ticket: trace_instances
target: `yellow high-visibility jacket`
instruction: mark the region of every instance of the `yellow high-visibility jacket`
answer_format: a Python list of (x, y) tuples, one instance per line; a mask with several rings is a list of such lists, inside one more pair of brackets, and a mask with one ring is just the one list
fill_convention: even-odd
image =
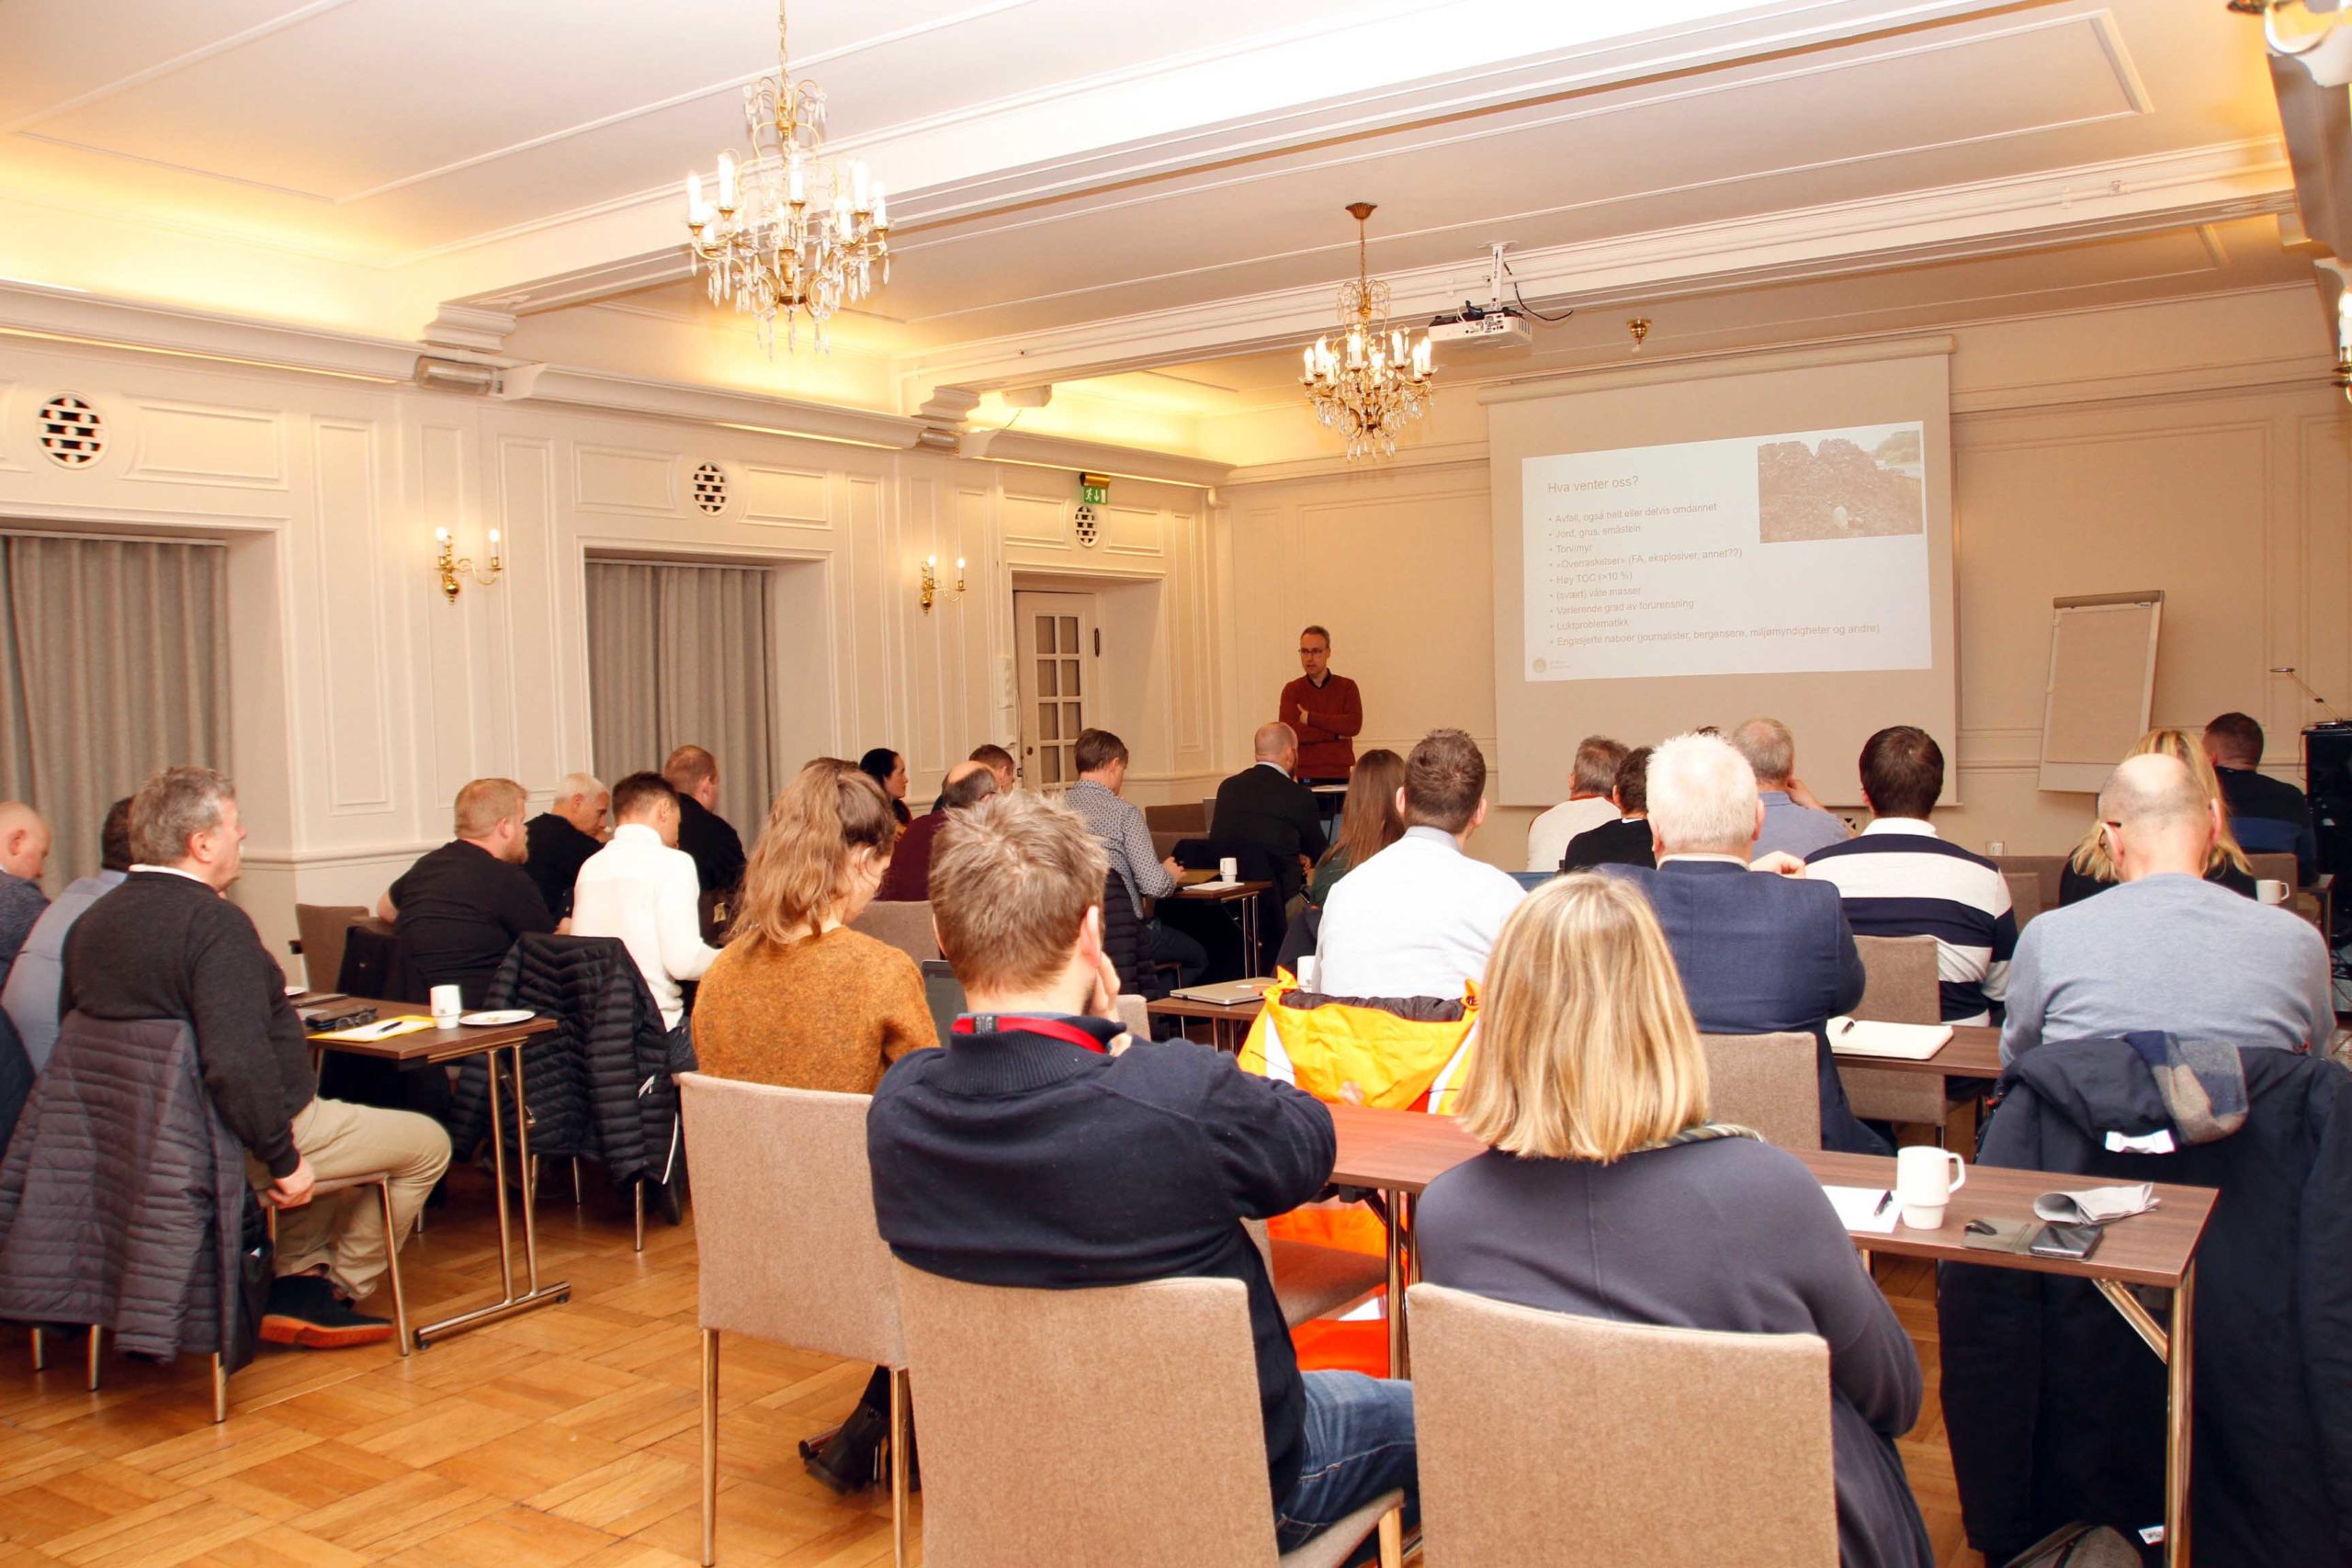
[(1301, 990), (1292, 974), (1280, 971), (1239, 1055), (1241, 1068), (1288, 1083), (1324, 1100), (1407, 1110), (1419, 1104), (1442, 1069), (1459, 1055), (1476, 1023), (1476, 985), (1467, 983), (1463, 998), (1335, 998)]

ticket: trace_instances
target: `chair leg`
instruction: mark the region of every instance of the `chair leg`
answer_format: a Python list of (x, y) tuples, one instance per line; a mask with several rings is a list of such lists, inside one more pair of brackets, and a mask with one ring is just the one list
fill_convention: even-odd
[(581, 1160), (575, 1156), (571, 1161), (572, 1181), (574, 1188), (576, 1210), (584, 1209), (584, 1198)]
[(225, 1423), (228, 1412), (228, 1373), (222, 1355), (216, 1350), (211, 1357), (214, 1424)]
[(645, 1232), (645, 1201), (646, 1179), (641, 1176), (634, 1185), (634, 1250), (641, 1254), (643, 1250)]
[(702, 1359), (701, 1411), (702, 1431), (702, 1562), (705, 1568), (711, 1568), (715, 1562), (715, 1535), (718, 1484), (718, 1330), (706, 1327), (701, 1332)]
[(389, 1180), (378, 1182), (383, 1223), (387, 1271), (393, 1302), (396, 1341), (401, 1355), (407, 1358), (412, 1352), (412, 1340), (398, 1255), (401, 1238), (395, 1227), (393, 1208)]
[(41, 1326), (34, 1325), (29, 1329), (31, 1363), (34, 1372), (44, 1371), (46, 1359), (44, 1334)]
[(906, 1526), (909, 1508), (910, 1428), (911, 1416), (908, 1371), (895, 1368), (889, 1374), (890, 1403), (889, 1462), (893, 1531), (894, 1568), (907, 1568)]
[(1401, 1568), (1403, 1558), (1403, 1539), (1401, 1509), (1392, 1509), (1383, 1515), (1378, 1524), (1378, 1551), (1381, 1568)]
[(87, 1350), (87, 1386), (92, 1393), (100, 1389), (100, 1371), (105, 1330), (102, 1325), (93, 1325), (90, 1330)]

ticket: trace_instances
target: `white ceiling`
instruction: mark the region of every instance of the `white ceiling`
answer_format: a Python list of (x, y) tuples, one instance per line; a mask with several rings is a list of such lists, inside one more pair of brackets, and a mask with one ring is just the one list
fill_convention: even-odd
[[(1960, 299), (1989, 312), (2094, 291), (2233, 288), (2301, 275), (2262, 218), (2291, 204), (2256, 25), (2210, 0), (1791, 0), (1779, 4), (1334, 0), (808, 0), (793, 9), (794, 64), (826, 85), (835, 141), (892, 183), (897, 263), (860, 333), (892, 358), (896, 401), (910, 408), (940, 383), (988, 387), (1233, 360), (1240, 386), (1329, 318), (1330, 288), (1355, 265), (1349, 200), (1377, 201), (1371, 259), (1412, 313), (1482, 293), (1486, 246), (1508, 240), (1527, 296), (1544, 308), (1641, 298), (1736, 300), (1711, 333), (1768, 299), (1788, 319), (1871, 320)], [(82, 8), (0, 1), (0, 200), (61, 227), (118, 220), (345, 268), (300, 306), (421, 333), (439, 300), (552, 319), (618, 300), (633, 312), (700, 322), (699, 285), (684, 277), (678, 182), (741, 136), (740, 88), (774, 62), (773, 15), (760, 0), (118, 0)]]

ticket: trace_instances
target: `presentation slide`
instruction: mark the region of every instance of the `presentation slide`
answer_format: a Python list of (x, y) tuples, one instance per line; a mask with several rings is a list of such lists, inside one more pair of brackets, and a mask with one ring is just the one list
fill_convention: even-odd
[(1933, 661), (1925, 426), (1918, 421), (1526, 457), (1521, 464), (1525, 680), (1545, 682), (1928, 669)]

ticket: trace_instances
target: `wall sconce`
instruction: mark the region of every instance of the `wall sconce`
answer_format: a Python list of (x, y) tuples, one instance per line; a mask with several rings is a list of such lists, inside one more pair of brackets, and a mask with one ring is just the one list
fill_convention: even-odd
[(452, 533), (447, 528), (435, 528), (438, 551), (434, 569), (437, 577), (439, 587), (448, 604), (455, 605), (463, 585), (462, 578), (469, 577), (479, 585), (486, 587), (498, 581), (503, 569), (500, 548), (500, 530), (493, 528), (488, 531), (489, 564), (487, 574), (476, 570), (470, 558), (455, 558)]
[[(919, 596), (920, 606), (927, 614), (936, 599), (944, 590), (937, 574), (938, 557), (927, 556), (922, 569)], [(964, 577), (966, 562), (960, 556), (955, 562), (956, 577), (952, 592), (955, 598), (960, 599), (966, 592)]]

